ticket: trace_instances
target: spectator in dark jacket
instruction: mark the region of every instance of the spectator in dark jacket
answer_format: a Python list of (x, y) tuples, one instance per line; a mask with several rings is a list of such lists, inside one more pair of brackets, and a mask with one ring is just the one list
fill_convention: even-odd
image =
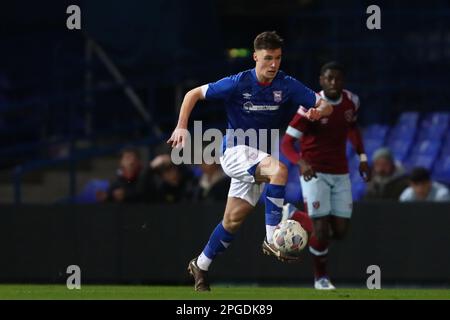
[(174, 165), (171, 160), (169, 155), (164, 154), (156, 157), (151, 161), (149, 166), (144, 173), (138, 187), (139, 192), (143, 201), (153, 203), (176, 203), (188, 201), (194, 201), (195, 197), (198, 192), (198, 181), (190, 170), (185, 165)]
[(111, 184), (107, 192), (100, 191), (96, 194), (98, 202), (135, 202), (139, 201), (139, 195), (137, 188), (139, 177), (142, 171), (142, 164), (140, 154), (138, 150), (131, 147), (127, 147), (121, 151), (119, 166), (115, 180)]
[(385, 148), (381, 148), (376, 150), (373, 157), (372, 180), (367, 185), (367, 189), (365, 199), (388, 199), (397, 200), (402, 192), (408, 187), (408, 178), (403, 168), (400, 163), (396, 163), (389, 149)]
[(220, 165), (216, 163), (210, 164), (202, 163), (200, 167), (202, 171), (202, 174), (199, 181), (199, 200), (207, 202), (215, 202), (219, 201), (222, 202), (226, 199), (229, 189), (231, 179), (224, 173)]

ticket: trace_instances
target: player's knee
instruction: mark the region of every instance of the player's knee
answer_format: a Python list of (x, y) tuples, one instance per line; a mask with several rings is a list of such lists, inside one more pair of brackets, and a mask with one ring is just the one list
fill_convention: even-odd
[(285, 183), (287, 180), (288, 174), (288, 170), (285, 164), (280, 161), (276, 161), (273, 166), (273, 172), (272, 179), (275, 180), (280, 183)]
[(238, 230), (242, 223), (244, 219), (238, 217), (232, 214), (225, 215), (225, 216), (223, 220), (223, 225), (226, 230), (231, 233), (235, 233)]
[(340, 227), (342, 228), (337, 228), (333, 230), (332, 238), (335, 240), (342, 240), (346, 237), (347, 233), (347, 227)]
[(328, 230), (323, 230), (323, 228), (319, 228), (315, 229), (315, 234), (317, 238), (318, 241), (322, 243), (327, 243), (329, 241), (329, 237)]

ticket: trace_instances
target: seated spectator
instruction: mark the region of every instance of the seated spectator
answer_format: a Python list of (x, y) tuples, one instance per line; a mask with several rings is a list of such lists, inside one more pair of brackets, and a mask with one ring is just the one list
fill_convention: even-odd
[(139, 184), (138, 189), (141, 197), (143, 201), (153, 203), (176, 203), (186, 201), (194, 201), (195, 197), (198, 192), (198, 181), (190, 170), (184, 165), (174, 165), (171, 160), (170, 155), (164, 154), (156, 157), (151, 161), (149, 166), (145, 171)]
[(396, 163), (389, 149), (385, 148), (380, 148), (373, 154), (372, 180), (367, 183), (367, 189), (364, 198), (367, 199), (397, 199), (400, 195), (408, 186), (408, 179), (401, 164)]
[(410, 186), (401, 194), (399, 200), (403, 202), (412, 201), (433, 201), (437, 202), (444, 201), (450, 201), (450, 193), (447, 187), (437, 182), (431, 180), (430, 174), (428, 170), (424, 168), (420, 167), (415, 167), (411, 172), (409, 178), (410, 182)]
[(199, 199), (203, 201), (210, 202), (224, 201), (228, 194), (230, 183), (230, 179), (223, 171), (220, 165), (216, 163), (210, 164), (202, 163), (200, 167), (203, 173), (200, 178), (199, 185)]
[(139, 195), (137, 191), (137, 183), (142, 170), (142, 166), (140, 154), (138, 150), (131, 147), (129, 147), (122, 150), (116, 180), (112, 182), (108, 190), (109, 191), (99, 191), (96, 193), (96, 197), (99, 202), (137, 202), (139, 199)]

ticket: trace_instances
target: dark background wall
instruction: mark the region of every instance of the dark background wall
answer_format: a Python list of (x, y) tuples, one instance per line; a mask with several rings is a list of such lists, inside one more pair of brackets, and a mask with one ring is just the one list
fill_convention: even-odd
[[(154, 206), (24, 206), (20, 207), (4, 206), (0, 208), (0, 282), (20, 282), (65, 283), (67, 266), (74, 264), (81, 266), (82, 283), (156, 283), (185, 284), (190, 282), (186, 272), (187, 262), (201, 251), (212, 230), (221, 218), (223, 205)], [(366, 270), (369, 265), (378, 265), (381, 269), (382, 284), (423, 285), (450, 285), (450, 253), (448, 248), (450, 243), (450, 206), (445, 204), (356, 203), (350, 236), (344, 242), (332, 245), (330, 252), (330, 273), (337, 283), (350, 283), (357, 286), (365, 286), (367, 277)], [(308, 253), (303, 263), (292, 265), (284, 264), (262, 254), (260, 248), (265, 231), (263, 208), (259, 207), (246, 222), (227, 252), (215, 261), (210, 272), (214, 283), (234, 283), (238, 282), (272, 284), (295, 284), (312, 282), (312, 269)]]

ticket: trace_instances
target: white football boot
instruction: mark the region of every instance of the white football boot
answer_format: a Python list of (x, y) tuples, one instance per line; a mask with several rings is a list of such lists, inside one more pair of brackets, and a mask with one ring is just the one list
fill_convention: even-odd
[(314, 288), (318, 290), (333, 290), (337, 289), (335, 287), (327, 277), (323, 277), (318, 279), (316, 279), (314, 284)]

